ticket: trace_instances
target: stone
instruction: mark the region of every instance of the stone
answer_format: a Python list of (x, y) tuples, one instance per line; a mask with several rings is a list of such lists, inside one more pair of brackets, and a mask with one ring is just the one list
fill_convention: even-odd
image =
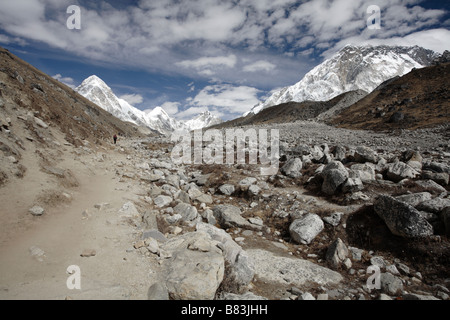
[(422, 179), (429, 179), (434, 181), (440, 185), (445, 186), (446, 186), (450, 183), (449, 182), (450, 177), (448, 173), (444, 172), (438, 172), (440, 173), (428, 171), (423, 171), (422, 174)]
[(30, 209), (29, 210), (30, 213), (34, 216), (42, 216), (45, 212), (45, 211), (42, 207), (36, 206), (35, 206)]
[(300, 287), (313, 284), (321, 286), (334, 285), (338, 284), (344, 279), (339, 273), (306, 260), (294, 257), (281, 256), (265, 250), (259, 249), (246, 250), (250, 258), (253, 260), (255, 268), (255, 275), (259, 280), (285, 285)]
[(255, 267), (252, 259), (248, 255), (232, 238), (227, 232), (212, 225), (202, 223), (198, 223), (196, 227), (196, 231), (208, 233), (212, 239), (219, 242), (224, 255), (226, 270), (226, 279), (228, 287), (235, 288), (238, 292), (241, 287), (247, 286), (253, 279), (255, 272)]
[(293, 240), (300, 244), (310, 244), (314, 239), (324, 228), (324, 224), (322, 220), (318, 215), (314, 214), (308, 214), (293, 221), (290, 226), (289, 229), (290, 234)]
[(324, 293), (320, 293), (322, 294), (318, 294), (317, 299), (319, 301), (324, 301), (328, 300), (328, 294)]
[(421, 210), (438, 214), (445, 208), (450, 206), (450, 199), (437, 197), (431, 200), (425, 201), (420, 204), (416, 209)]
[(225, 195), (230, 196), (235, 192), (235, 189), (234, 185), (229, 184), (225, 184), (221, 186), (220, 185), (219, 190), (220, 192)]
[(429, 236), (433, 234), (433, 228), (421, 215), (415, 208), (405, 203), (386, 195), (381, 195), (374, 201), (374, 210), (378, 215), (386, 224), (391, 232), (395, 235), (408, 238), (423, 237)]
[(358, 248), (352, 247), (348, 247), (350, 253), (353, 260), (356, 261), (361, 261), (364, 250)]
[(152, 285), (151, 285), (148, 291), (147, 296), (148, 300), (153, 300), (164, 301), (169, 300), (169, 296), (168, 291), (165, 285), (161, 283), (158, 282)]
[(168, 239), (159, 231), (155, 229), (151, 229), (153, 230), (147, 230), (143, 232), (141, 238), (144, 240), (151, 238), (152, 238), (158, 241), (159, 242), (164, 243), (168, 241)]
[(210, 236), (204, 232), (192, 232), (174, 238), (170, 240), (164, 245), (162, 249), (171, 253), (171, 258), (164, 260), (165, 282), (170, 300), (214, 300), (216, 292), (224, 278), (225, 264), (222, 250), (218, 248), (217, 241), (212, 240)]
[(393, 296), (397, 296), (402, 294), (403, 288), (403, 284), (401, 279), (395, 276), (390, 273), (381, 273), (380, 277), (381, 289), (383, 293)]
[(402, 296), (403, 300), (439, 300), (441, 300), (431, 295), (424, 295), (413, 293), (407, 293), (409, 294), (405, 294)]
[(450, 166), (446, 164), (442, 163), (436, 162), (431, 161), (431, 162), (425, 164), (424, 167), (425, 170), (429, 170), (433, 171), (437, 173), (450, 173)]
[(182, 216), (182, 220), (185, 221), (191, 221), (195, 220), (198, 216), (198, 213), (197, 208), (189, 204), (182, 202), (173, 208), (175, 214), (179, 214)]
[(239, 182), (239, 185), (242, 186), (249, 186), (255, 184), (257, 181), (257, 179), (253, 177), (248, 177), (244, 179)]
[(97, 255), (96, 250), (92, 249), (86, 249), (79, 255), (82, 257), (92, 257)]
[(268, 300), (267, 298), (260, 296), (253, 294), (255, 293), (249, 292), (247, 292), (243, 294), (227, 293), (225, 293), (222, 295), (222, 299), (225, 300), (245, 300), (249, 301), (253, 300), (256, 301), (261, 300), (259, 301)]
[(376, 178), (375, 165), (368, 163), (361, 164), (357, 163), (359, 164), (355, 164), (350, 167), (349, 177), (352, 178), (360, 178), (362, 182), (368, 182), (376, 180)]
[(340, 267), (343, 262), (347, 257), (349, 253), (348, 249), (344, 242), (339, 238), (333, 242), (328, 248), (326, 255), (326, 259), (328, 263), (330, 263), (331, 266), (336, 269)]
[(134, 204), (135, 203), (130, 202), (126, 202), (119, 211), (121, 217), (135, 217), (140, 215)]
[(398, 182), (404, 179), (413, 179), (419, 176), (419, 172), (418, 172), (408, 165), (404, 163), (399, 161), (400, 162), (392, 163), (387, 165), (387, 171), (386, 175), (388, 179), (394, 182)]
[(343, 213), (339, 212), (335, 212), (337, 213), (334, 213), (329, 216), (323, 218), (323, 221), (335, 227), (337, 227), (339, 224), (343, 215)]
[(333, 161), (326, 165), (321, 174), (324, 180), (322, 186), (322, 192), (328, 195), (334, 195), (343, 184), (348, 180), (349, 174), (347, 170), (341, 162), (337, 161)]
[(408, 204), (414, 207), (416, 207), (421, 203), (432, 199), (432, 195), (428, 192), (420, 192), (422, 193), (418, 193), (408, 194), (405, 195), (394, 197), (398, 200)]
[(251, 196), (256, 196), (261, 192), (261, 188), (256, 185), (251, 185), (248, 189), (248, 194)]
[(301, 295), (298, 300), (309, 301), (311, 301), (316, 300), (312, 294), (308, 292), (306, 292), (302, 294)]
[(356, 163), (357, 162), (363, 163), (367, 162), (370, 162), (376, 164), (378, 161), (378, 156), (376, 152), (370, 148), (365, 146), (361, 146), (357, 147), (354, 155)]
[(49, 128), (48, 127), (48, 126), (45, 122), (40, 119), (36, 117), (34, 117), (34, 122), (39, 126), (45, 129)]
[(281, 173), (291, 178), (298, 178), (302, 176), (301, 172), (303, 165), (302, 161), (298, 158), (296, 158), (289, 160), (281, 169)]
[(168, 196), (159, 195), (154, 199), (154, 203), (157, 207), (162, 208), (167, 206), (173, 201), (172, 197)]
[(254, 227), (245, 219), (241, 215), (241, 210), (237, 207), (230, 205), (220, 205), (213, 208), (213, 213), (219, 225), (223, 228), (230, 228), (235, 227), (250, 228), (250, 229)]
[(333, 154), (335, 159), (342, 162), (342, 161), (346, 159), (346, 153), (347, 151), (345, 147), (339, 145), (335, 147)]
[(420, 181), (415, 181), (415, 184), (420, 187), (431, 193), (435, 194), (439, 194), (447, 192), (446, 191), (446, 189), (434, 181), (432, 180), (418, 180)]
[(348, 178), (346, 182), (342, 185), (342, 192), (347, 193), (351, 193), (360, 191), (364, 189), (364, 187), (363, 183), (360, 178)]
[(387, 265), (383, 257), (379, 256), (375, 256), (370, 259), (371, 265), (377, 266), (381, 269), (382, 269), (386, 268), (386, 264)]

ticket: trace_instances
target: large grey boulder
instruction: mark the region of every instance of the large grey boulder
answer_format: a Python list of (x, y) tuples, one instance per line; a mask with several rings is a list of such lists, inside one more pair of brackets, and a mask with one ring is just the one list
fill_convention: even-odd
[(391, 274), (386, 272), (387, 273), (383, 273), (380, 275), (381, 291), (385, 293), (392, 296), (401, 295), (403, 290), (403, 283), (401, 279)]
[(343, 184), (348, 180), (349, 174), (346, 168), (341, 162), (337, 161), (333, 161), (326, 165), (321, 174), (323, 178), (322, 191), (323, 192), (328, 195), (334, 195)]
[(368, 182), (376, 180), (376, 178), (375, 165), (374, 165), (370, 163), (366, 163), (362, 164), (358, 163), (351, 166), (350, 169), (349, 177), (352, 178), (360, 178), (362, 182)]
[(430, 193), (426, 192), (420, 192), (422, 193), (405, 194), (407, 195), (397, 196), (396, 199), (398, 200), (406, 203), (414, 207), (416, 207), (421, 203), (432, 199), (432, 195)]
[(174, 300), (213, 300), (217, 290), (224, 278), (225, 264), (222, 251), (218, 246), (218, 242), (213, 240), (207, 233), (201, 232), (192, 232), (171, 239), (161, 247), (171, 258), (164, 260), (165, 282), (169, 297)]
[(299, 158), (295, 158), (290, 160), (281, 168), (281, 173), (282, 173), (287, 176), (293, 178), (297, 178), (301, 176), (302, 174), (301, 175), (302, 166), (303, 166), (302, 162)]
[(229, 184), (225, 184), (221, 186), (220, 185), (219, 190), (220, 192), (225, 195), (230, 196), (235, 192), (235, 189), (234, 185)]
[(369, 162), (376, 164), (378, 161), (378, 156), (376, 152), (370, 148), (365, 146), (360, 146), (358, 147), (357, 147), (354, 155), (355, 161), (358, 162), (362, 163)]
[(223, 253), (226, 264), (225, 263), (226, 270), (225, 270), (227, 285), (228, 289), (234, 289), (237, 291), (249, 284), (253, 279), (255, 272), (255, 267), (253, 262), (248, 255), (232, 238), (227, 232), (209, 224), (203, 223), (198, 223), (196, 227), (196, 231), (204, 232), (211, 236), (212, 239), (219, 242)]
[(343, 278), (339, 273), (306, 260), (292, 257), (281, 256), (265, 250), (259, 249), (251, 249), (246, 251), (250, 258), (254, 261), (255, 269), (255, 276), (259, 279), (272, 283), (276, 283), (285, 286), (287, 285), (299, 287), (313, 284), (326, 286), (329, 285), (335, 285), (341, 282)]
[(419, 172), (418, 172), (414, 169), (408, 165), (404, 163), (399, 161), (400, 162), (392, 163), (387, 165), (387, 172), (386, 174), (388, 179), (394, 182), (398, 182), (404, 179), (413, 179), (419, 176)]
[(198, 218), (198, 212), (196, 208), (196, 207), (193, 206), (189, 204), (182, 202), (181, 201), (178, 205), (173, 208), (175, 214), (179, 214), (182, 216), (182, 220), (185, 221), (192, 221)]
[(241, 210), (237, 207), (230, 205), (220, 205), (213, 208), (213, 213), (218, 223), (221, 227), (225, 229), (235, 227), (249, 228), (251, 229), (254, 227), (248, 221), (241, 216)]
[(290, 226), (289, 229), (290, 234), (293, 240), (301, 244), (310, 244), (313, 240), (324, 228), (324, 224), (322, 220), (318, 215), (314, 214), (308, 214), (293, 221)]
[(173, 200), (173, 198), (169, 196), (159, 195), (154, 199), (154, 203), (157, 207), (162, 208), (168, 206)]
[(437, 197), (431, 200), (425, 201), (421, 203), (418, 207), (419, 210), (421, 210), (438, 214), (445, 208), (450, 206), (450, 199)]
[(431, 236), (433, 233), (433, 228), (423, 217), (418, 210), (411, 206), (392, 197), (385, 195), (381, 195), (374, 201), (374, 210), (386, 224), (392, 233), (395, 235), (408, 238), (422, 237)]

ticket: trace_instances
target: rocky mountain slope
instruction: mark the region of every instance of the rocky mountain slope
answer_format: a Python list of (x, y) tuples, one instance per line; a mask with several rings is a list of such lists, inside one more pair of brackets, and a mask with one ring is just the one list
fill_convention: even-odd
[(265, 101), (255, 106), (250, 113), (256, 114), (265, 108), (289, 102), (318, 101), (327, 101), (345, 92), (360, 90), (370, 92), (383, 82), (394, 77), (404, 75), (414, 68), (421, 68), (430, 65), (440, 54), (420, 47), (361, 46), (361, 47), (348, 45), (331, 58), (325, 61), (306, 74), (302, 80), (294, 85), (283, 89), (275, 93)]
[(343, 111), (338, 116), (329, 119), (331, 124), (354, 129), (388, 130), (403, 129), (413, 129), (429, 127), (450, 123), (450, 85), (448, 80), (450, 76), (450, 62), (415, 70), (402, 77), (394, 79), (384, 84), (367, 96)]

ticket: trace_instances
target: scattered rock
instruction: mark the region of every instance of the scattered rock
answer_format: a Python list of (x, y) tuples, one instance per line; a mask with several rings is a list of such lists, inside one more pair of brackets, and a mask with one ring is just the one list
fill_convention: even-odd
[(336, 212), (329, 216), (323, 218), (323, 222), (324, 221), (329, 224), (335, 227), (337, 227), (339, 224), (343, 215), (344, 214), (340, 212)]
[(121, 215), (121, 217), (135, 217), (140, 215), (133, 202), (128, 202), (126, 203), (125, 203), (119, 211), (119, 212)]
[(339, 238), (331, 244), (328, 248), (326, 255), (326, 260), (330, 263), (333, 268), (338, 269), (347, 257), (349, 253), (348, 249), (344, 242)]
[(378, 156), (376, 152), (370, 148), (365, 146), (361, 146), (357, 147), (354, 155), (356, 163), (357, 162), (363, 163), (367, 162), (370, 162), (376, 164), (378, 161)]
[(192, 205), (182, 202), (175, 206), (173, 210), (174, 210), (175, 214), (179, 214), (182, 216), (182, 220), (185, 221), (192, 221), (198, 218), (198, 212), (196, 208), (197, 207), (192, 206)]
[(154, 203), (157, 207), (162, 208), (167, 206), (173, 201), (172, 197), (168, 196), (159, 195), (154, 199)]
[(426, 192), (422, 192), (420, 193), (408, 194), (400, 196), (394, 197), (398, 200), (408, 204), (414, 207), (416, 207), (420, 204), (425, 201), (431, 200), (432, 199), (432, 195), (430, 193)]
[(383, 293), (393, 296), (397, 296), (402, 294), (403, 288), (403, 284), (402, 280), (398, 277), (395, 276), (390, 273), (381, 273), (380, 279), (381, 285), (381, 289)]
[(297, 178), (301, 176), (301, 172), (303, 164), (302, 163), (301, 159), (297, 158), (295, 158), (290, 160), (281, 168), (281, 172), (285, 175), (292, 178)]
[(230, 205), (220, 205), (213, 208), (213, 212), (214, 216), (221, 227), (225, 229), (233, 227), (254, 228), (248, 221), (241, 216), (241, 210), (237, 207)]
[(235, 188), (234, 185), (228, 184), (227, 184), (220, 186), (219, 189), (220, 192), (225, 195), (230, 196), (235, 192)]
[(322, 186), (322, 192), (328, 195), (334, 195), (343, 184), (348, 180), (349, 174), (347, 170), (341, 162), (337, 161), (333, 161), (327, 165), (323, 170), (321, 174), (324, 180)]
[(30, 213), (34, 216), (42, 216), (45, 212), (45, 211), (42, 207), (36, 206), (35, 206), (30, 209), (29, 210)]
[(408, 238), (423, 237), (429, 236), (433, 234), (433, 228), (421, 215), (415, 208), (407, 204), (389, 196), (381, 195), (376, 200), (374, 204), (374, 211), (383, 219), (390, 230), (395, 235)]
[(289, 228), (290, 236), (291, 234), (292, 239), (298, 243), (303, 244), (310, 244), (313, 240), (324, 228), (324, 224), (322, 220), (318, 215), (314, 214), (308, 214), (293, 221)]
[(419, 172), (418, 172), (408, 165), (404, 163), (399, 161), (400, 162), (389, 164), (387, 166), (387, 178), (392, 181), (394, 182), (398, 182), (404, 179), (413, 179), (419, 176)]
[(97, 253), (96, 250), (92, 249), (86, 249), (79, 255), (82, 257), (91, 257), (96, 256)]

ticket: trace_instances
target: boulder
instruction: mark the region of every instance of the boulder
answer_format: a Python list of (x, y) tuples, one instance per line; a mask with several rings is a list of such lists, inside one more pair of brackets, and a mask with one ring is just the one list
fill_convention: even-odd
[(421, 210), (438, 214), (445, 208), (450, 206), (450, 199), (437, 197), (431, 200), (425, 201), (420, 204), (417, 208), (419, 209), (417, 210)]
[(378, 156), (376, 152), (370, 148), (365, 146), (360, 146), (356, 148), (356, 150), (354, 156), (356, 162), (364, 163), (369, 162), (376, 164), (378, 161)]
[(381, 195), (374, 201), (374, 210), (386, 224), (393, 234), (402, 237), (411, 238), (431, 236), (433, 233), (433, 228), (422, 216), (418, 210), (411, 206), (392, 197), (385, 195)]
[(323, 218), (323, 222), (324, 221), (329, 224), (335, 227), (337, 227), (339, 224), (343, 215), (343, 213), (339, 212), (335, 212), (337, 213), (334, 213), (329, 216)]
[(173, 238), (163, 245), (163, 249), (170, 258), (164, 261), (165, 279), (165, 284), (170, 298), (174, 300), (213, 300), (217, 290), (222, 282), (224, 277), (225, 264), (222, 250), (217, 246), (219, 242), (212, 240), (208, 233), (200, 232), (192, 232)]
[(198, 218), (198, 213), (197, 208), (189, 204), (182, 202), (175, 206), (174, 208), (174, 212), (175, 214), (179, 214), (182, 216), (182, 220), (185, 221), (192, 221)]
[(360, 191), (364, 189), (364, 187), (363, 183), (360, 178), (348, 178), (346, 182), (342, 185), (342, 191), (345, 193), (351, 193)]
[(281, 173), (282, 173), (287, 176), (293, 178), (297, 178), (301, 176), (302, 174), (301, 175), (302, 166), (303, 166), (302, 162), (299, 158), (295, 158), (290, 160), (281, 168)]
[(362, 182), (368, 182), (376, 180), (376, 178), (375, 165), (374, 165), (370, 163), (367, 163), (363, 164), (356, 164), (351, 166), (350, 168), (349, 177), (352, 178), (360, 178)]
[(386, 272), (387, 273), (382, 273), (380, 276), (381, 289), (383, 293), (393, 296), (401, 295), (403, 290), (403, 283), (401, 279), (391, 274)]
[(234, 185), (229, 184), (225, 184), (221, 186), (220, 185), (219, 190), (220, 192), (225, 195), (230, 196), (235, 192), (235, 189)]
[(173, 201), (172, 197), (168, 196), (159, 195), (154, 199), (154, 203), (157, 207), (162, 208), (167, 206)]
[(339, 238), (331, 244), (328, 248), (326, 255), (326, 259), (333, 267), (334, 268), (338, 269), (347, 257), (349, 253), (348, 249), (344, 242)]
[(235, 227), (250, 228), (254, 227), (245, 219), (241, 215), (241, 210), (237, 207), (230, 205), (220, 205), (213, 208), (213, 213), (219, 225), (224, 229), (229, 228)]
[(119, 211), (121, 217), (136, 217), (140, 215), (133, 202), (126, 202)]
[(310, 244), (313, 240), (324, 228), (324, 224), (322, 220), (318, 215), (314, 214), (308, 214), (293, 221), (290, 226), (289, 229), (290, 234), (293, 240), (301, 244)]
[(404, 179), (413, 179), (419, 176), (419, 172), (418, 172), (408, 165), (404, 163), (399, 161), (400, 162), (392, 163), (387, 165), (387, 172), (386, 174), (388, 179), (394, 182), (398, 182)]
[(416, 207), (421, 203), (432, 199), (432, 195), (430, 193), (426, 192), (422, 192), (420, 193), (408, 194), (400, 196), (394, 197), (398, 200), (408, 204), (414, 207)]
[(343, 184), (348, 180), (349, 174), (347, 170), (341, 162), (337, 161), (333, 161), (326, 165), (321, 174), (323, 178), (322, 191), (323, 192), (328, 195), (334, 195)]
[(427, 171), (423, 171), (422, 174), (422, 179), (429, 179), (434, 181), (440, 185), (445, 186), (447, 186), (449, 183), (449, 174), (445, 172), (437, 172)]

